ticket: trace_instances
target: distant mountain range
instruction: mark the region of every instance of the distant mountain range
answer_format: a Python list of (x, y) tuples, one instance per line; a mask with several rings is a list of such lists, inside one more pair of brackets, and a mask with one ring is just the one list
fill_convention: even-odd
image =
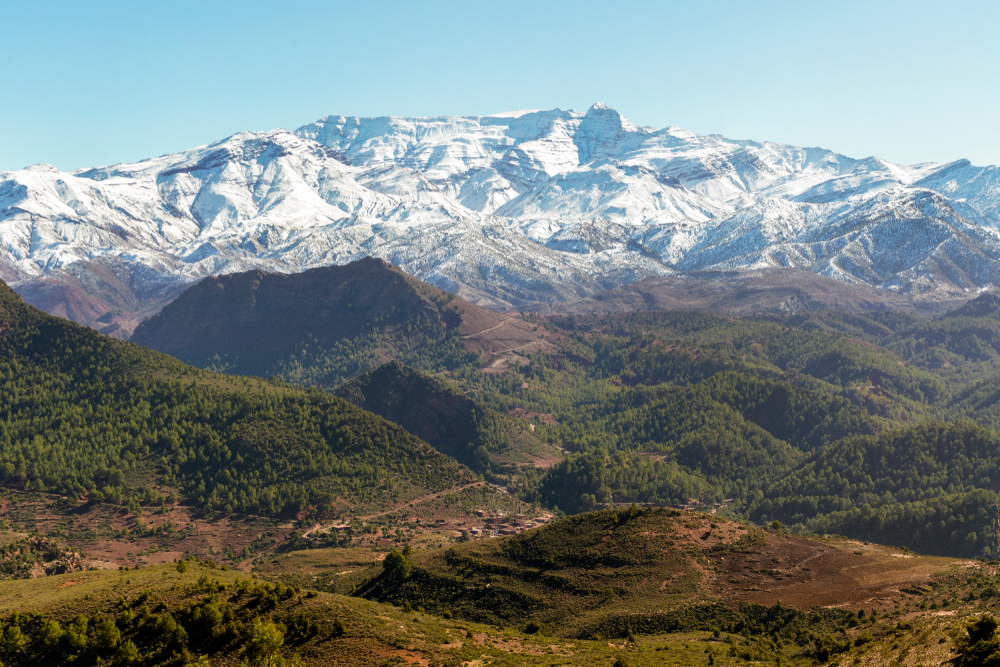
[(512, 112), (483, 117), (373, 118), (329, 116), (294, 131), (243, 132), (209, 145), (136, 163), (64, 172), (43, 164), (0, 174), (0, 273), (29, 303), (126, 338), (137, 323), (204, 276), (258, 269), (290, 273), (374, 255), (414, 276), (479, 305), (502, 309), (571, 302), (649, 278), (789, 267), (911, 298), (965, 298), (1000, 282), (1000, 170), (963, 162), (898, 166), (875, 157), (855, 160), (828, 150), (697, 135), (679, 128), (638, 127), (607, 106), (596, 104), (585, 113), (561, 110)]

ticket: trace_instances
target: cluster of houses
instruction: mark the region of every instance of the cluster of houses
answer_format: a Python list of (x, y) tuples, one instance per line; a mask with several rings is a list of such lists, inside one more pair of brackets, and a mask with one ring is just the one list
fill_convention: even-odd
[(482, 527), (473, 527), (468, 530), (470, 538), (492, 537), (516, 534), (548, 523), (553, 520), (554, 515), (546, 514), (531, 518), (527, 515), (522, 514), (508, 515), (501, 511), (479, 510), (474, 513), (483, 523)]

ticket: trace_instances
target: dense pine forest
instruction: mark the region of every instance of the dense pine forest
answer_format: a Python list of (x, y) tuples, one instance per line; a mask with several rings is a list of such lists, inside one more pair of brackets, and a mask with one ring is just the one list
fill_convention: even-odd
[[(448, 301), (437, 292), (413, 287), (425, 309), (413, 322), (382, 315), (375, 324), (327, 343), (291, 323), (280, 339), (297, 341), (285, 355), (269, 352), (267, 370), (292, 384), (319, 386), (399, 424), (523, 500), (573, 514), (613, 504), (691, 505), (734, 518), (785, 525), (794, 531), (882, 539), (929, 553), (974, 556), (999, 556), (993, 527), (1000, 478), (997, 428), (1000, 424), (1000, 299), (987, 294), (937, 319), (899, 312), (770, 314), (739, 318), (685, 311), (522, 317), (524, 322), (545, 333), (547, 345), (518, 351), (495, 372), (497, 356), (461, 352), (458, 329), (443, 322), (428, 329), (426, 314)], [(548, 466), (516, 465), (510, 453), (540, 446), (559, 452)], [(213, 360), (235, 358), (223, 341), (210, 350), (199, 340), (202, 366), (219, 368)], [(403, 297), (395, 285), (354, 298), (380, 304)], [(159, 316), (155, 335), (176, 341), (170, 322)], [(380, 355), (414, 366), (372, 369)], [(193, 306), (181, 299), (175, 309), (190, 318)], [(454, 301), (450, 313), (461, 320), (462, 302)]]
[(937, 320), (890, 312), (867, 315), (828, 313), (734, 319), (700, 313), (651, 313), (563, 318), (549, 324), (566, 332), (557, 354), (540, 355), (506, 386), (525, 384), (537, 389), (512, 393), (491, 379), (481, 383), (486, 404), (507, 406), (512, 394), (536, 411), (550, 413), (558, 424), (538, 426), (540, 437), (558, 443), (574, 453), (544, 473), (527, 476), (518, 489), (524, 496), (579, 512), (611, 501), (677, 505), (693, 498), (726, 514), (759, 522), (777, 521), (803, 533), (833, 533), (896, 544), (927, 553), (996, 557), (995, 523), (1000, 441), (995, 431), (996, 379), (1000, 369), (1000, 299), (984, 296)]
[[(539, 331), (545, 342), (504, 357), (488, 344), (469, 351), (469, 310), (488, 331), (504, 320), (370, 261), (361, 276), (313, 274), (307, 280), (340, 285), (319, 298), (305, 285), (254, 273), (201, 284), (137, 332), (136, 339), (168, 341), (181, 354), (205, 367), (256, 372), (262, 377), (237, 377), (200, 369), (38, 313), (5, 290), (0, 363), (0, 472), (4, 485), (138, 507), (179, 499), (206, 510), (269, 516), (330, 513), (336, 504), (376, 506), (486, 478), (525, 502), (570, 514), (616, 504), (691, 505), (732, 518), (785, 525), (793, 531), (885, 540), (923, 552), (967, 556), (999, 556), (992, 527), (1000, 478), (997, 426), (1000, 421), (1000, 299), (987, 294), (937, 319), (887, 311), (868, 314), (828, 312), (736, 318), (695, 312), (649, 312), (516, 318), (522, 328)], [(250, 312), (260, 327), (234, 321)], [(307, 316), (309, 302), (321, 310), (315, 319)]]
[[(204, 283), (194, 296), (210, 303), (228, 290), (235, 300), (203, 312), (180, 301), (177, 320), (155, 317), (156, 335), (194, 365), (38, 312), (0, 284), (0, 578), (13, 579), (0, 588), (0, 655), (6, 664), (208, 665), (213, 664), (397, 664), (422, 658), (432, 664), (573, 664), (823, 664), (841, 659), (869, 665), (914, 654), (971, 663), (995, 641), (997, 536), (993, 529), (1000, 504), (1000, 299), (985, 295), (937, 319), (891, 312), (774, 314), (737, 318), (694, 312), (646, 312), (573, 316), (496, 315), (371, 264), (373, 291), (332, 290), (320, 322), (273, 281), (247, 321), (241, 305), (258, 296), (253, 277)], [(482, 540), (469, 526), (498, 527), (509, 536)], [(36, 583), (39, 577), (73, 577), (53, 588)], [(940, 613), (960, 615), (946, 628), (936, 620)], [(105, 560), (83, 553), (94, 545)]]
[(162, 354), (99, 335), (89, 329), (44, 314), (24, 304), (6, 285), (0, 285), (0, 473), (4, 484), (38, 492), (48, 491), (139, 508), (182, 497), (189, 503), (209, 510), (270, 515), (300, 511), (310, 505), (329, 505), (337, 496), (355, 503), (376, 504), (448, 488), (470, 478), (458, 464), (394, 424), (322, 391), (297, 389), (254, 379), (232, 378), (199, 371)]

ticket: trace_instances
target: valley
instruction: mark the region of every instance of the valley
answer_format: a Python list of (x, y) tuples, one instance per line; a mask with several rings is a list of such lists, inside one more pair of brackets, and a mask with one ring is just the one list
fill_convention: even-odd
[[(896, 543), (927, 552), (969, 557), (990, 555), (996, 544), (990, 531), (998, 441), (993, 429), (993, 385), (1000, 368), (1000, 305), (988, 294), (935, 318), (887, 309), (856, 312), (834, 310), (733, 316), (686, 311), (637, 310), (611, 313), (494, 315), (423, 284), (376, 260), (364, 260), (337, 273), (324, 269), (284, 278), (272, 287), (214, 290), (214, 304), (201, 303), (204, 286), (190, 292), (136, 330), (135, 339), (210, 369), (247, 371), (293, 384), (320, 386), (399, 425), (524, 502), (575, 512), (624, 503), (715, 506), (726, 517), (763, 522), (778, 520), (800, 531), (852, 535), (873, 542), (890, 535)], [(367, 306), (343, 333), (323, 323), (323, 306), (302, 304), (297, 294), (336, 294), (343, 291)], [(241, 354), (265, 365), (238, 367)], [(247, 322), (238, 336), (221, 328)], [(328, 287), (305, 289), (306, 281), (323, 280)], [(390, 303), (397, 320), (377, 315)], [(319, 314), (298, 323), (294, 311)], [(331, 331), (325, 340), (312, 331)]]
[(899, 3), (490, 3), (222, 2), (2, 4), (5, 103), (0, 105), (0, 667), (1000, 667), (1000, 146), (996, 2), (900, 8)]
[(922, 314), (871, 305), (852, 310), (765, 309), (738, 313), (655, 309), (656, 302), (610, 310), (493, 313), (371, 258), (292, 275), (251, 272), (207, 278), (141, 324), (127, 343), (33, 309), (7, 288), (0, 289), (0, 542), (0, 607), (7, 603), (4, 630), (22, 638), (0, 646), (4, 664), (235, 664), (255, 632), (281, 636), (273, 655), (310, 664), (633, 664), (935, 664), (958, 655), (968, 620), (994, 608), (998, 547), (994, 529), (1000, 454), (994, 394), (1000, 371), (1000, 299), (988, 293), (950, 309), (930, 308)]

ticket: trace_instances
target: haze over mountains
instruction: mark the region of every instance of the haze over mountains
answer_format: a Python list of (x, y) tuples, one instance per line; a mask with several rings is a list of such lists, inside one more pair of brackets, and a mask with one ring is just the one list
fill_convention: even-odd
[(997, 282), (1000, 256), (1000, 174), (996, 167), (974, 167), (966, 161), (900, 167), (875, 157), (855, 160), (828, 150), (697, 135), (684, 129), (638, 127), (607, 106), (596, 104), (585, 113), (557, 110), (512, 112), (483, 117), (373, 118), (329, 116), (294, 131), (243, 132), (210, 145), (139, 162), (63, 173), (45, 164), (0, 174), (0, 272), (31, 304), (126, 337), (142, 316), (156, 310), (201, 277), (256, 269), (291, 273), (375, 255), (401, 267), (405, 272), (480, 305), (507, 308), (575, 300), (652, 277), (705, 271), (791, 267), (904, 295), (969, 296)]

